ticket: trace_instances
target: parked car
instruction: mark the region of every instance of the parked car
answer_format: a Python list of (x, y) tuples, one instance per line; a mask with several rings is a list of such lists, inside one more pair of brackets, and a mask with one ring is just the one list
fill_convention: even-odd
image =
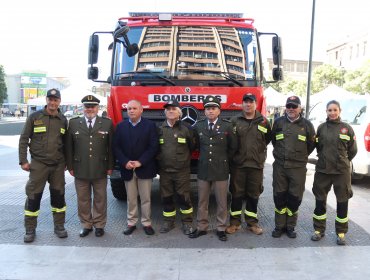
[(73, 116), (74, 114), (73, 110), (69, 110), (65, 112), (64, 115), (65, 117), (69, 118)]
[[(351, 95), (351, 96), (338, 99), (341, 105), (342, 112), (341, 113), (341, 119), (351, 125), (355, 132), (356, 138), (357, 140), (358, 152), (356, 156), (352, 161), (353, 173), (355, 179), (365, 176), (370, 176), (370, 95)], [(329, 100), (324, 100), (314, 105), (310, 112), (309, 118), (316, 128), (322, 123), (326, 121), (326, 105)], [(310, 162), (314, 162), (314, 158), (310, 158)], [(314, 151), (311, 157), (317, 155)]]

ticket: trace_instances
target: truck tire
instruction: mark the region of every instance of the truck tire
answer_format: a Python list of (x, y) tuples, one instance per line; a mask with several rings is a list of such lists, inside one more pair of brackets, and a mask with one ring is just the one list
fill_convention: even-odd
[(112, 192), (114, 197), (119, 200), (121, 201), (125, 201), (127, 200), (127, 196), (125, 187), (124, 182), (122, 179), (118, 178), (111, 178), (110, 181)]

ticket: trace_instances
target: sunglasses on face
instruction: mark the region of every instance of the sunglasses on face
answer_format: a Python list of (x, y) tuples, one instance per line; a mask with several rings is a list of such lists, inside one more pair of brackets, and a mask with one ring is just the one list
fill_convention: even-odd
[(286, 107), (288, 109), (297, 109), (298, 107), (298, 105), (294, 104), (287, 104)]

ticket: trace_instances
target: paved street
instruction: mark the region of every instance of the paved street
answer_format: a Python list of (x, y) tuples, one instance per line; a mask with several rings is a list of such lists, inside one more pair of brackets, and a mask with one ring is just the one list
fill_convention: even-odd
[[(28, 173), (19, 170), (17, 149), (18, 136), (0, 136), (0, 224), (0, 279), (58, 279), (75, 278), (80, 274), (86, 279), (242, 279), (250, 277), (254, 279), (313, 279), (323, 278), (328, 279), (370, 279), (368, 260), (370, 256), (370, 178), (361, 180), (354, 185), (354, 196), (350, 202), (350, 230), (347, 236), (347, 246), (340, 247), (335, 244), (336, 237), (334, 229), (335, 211), (335, 199), (332, 191), (329, 198), (327, 235), (319, 242), (312, 242), (310, 238), (312, 231), (312, 214), (314, 206), (314, 199), (311, 191), (314, 169), (313, 165), (308, 166), (306, 190), (301, 208), (297, 230), (298, 235), (297, 239), (290, 239), (284, 236), (278, 239), (270, 237), (274, 226), (274, 218), (271, 182), (272, 166), (271, 150), (265, 168), (264, 192), (259, 203), (259, 221), (266, 232), (261, 236), (256, 236), (244, 229), (229, 237), (227, 242), (220, 242), (215, 235), (215, 207), (214, 196), (211, 200), (211, 224), (208, 235), (192, 240), (181, 234), (179, 220), (176, 229), (167, 234), (158, 233), (162, 215), (157, 179), (153, 183), (153, 226), (157, 231), (154, 236), (146, 236), (141, 227), (131, 236), (123, 236), (122, 231), (126, 221), (126, 203), (116, 200), (109, 190), (108, 212), (108, 222), (105, 235), (100, 239), (91, 234), (83, 239), (77, 235), (80, 228), (77, 216), (76, 195), (72, 177), (67, 175), (66, 195), (67, 205), (67, 229), (70, 236), (66, 239), (58, 239), (53, 233), (49, 194), (45, 192), (42, 201), (36, 240), (31, 246), (23, 243), (23, 222), (24, 188)], [(196, 206), (197, 196), (194, 188), (193, 199)]]

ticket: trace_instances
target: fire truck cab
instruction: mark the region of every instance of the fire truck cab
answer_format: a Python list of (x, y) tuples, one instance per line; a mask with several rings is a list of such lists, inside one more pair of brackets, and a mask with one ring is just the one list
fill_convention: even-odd
[[(144, 109), (143, 116), (158, 123), (164, 120), (163, 105), (171, 99), (177, 99), (181, 106), (183, 114), (182, 119), (193, 125), (204, 116), (202, 102), (207, 95), (215, 95), (221, 100), (222, 118), (230, 118), (240, 112), (242, 96), (247, 93), (254, 93), (257, 98), (257, 108), (263, 115), (265, 111), (265, 101), (262, 88), (266, 83), (275, 82), (282, 79), (282, 70), (281, 65), (282, 55), (280, 38), (274, 33), (262, 33), (257, 31), (253, 24), (254, 19), (244, 18), (242, 14), (174, 13), (130, 13), (128, 17), (120, 18), (114, 30), (106, 32), (94, 32), (90, 38), (88, 62), (88, 78), (97, 82), (111, 83), (111, 90), (108, 99), (108, 115), (115, 125), (127, 117), (126, 106), (131, 99), (140, 100)], [(99, 49), (99, 37), (109, 36), (108, 49), (111, 53), (108, 78), (104, 80), (98, 79), (102, 68), (98, 65)], [(274, 67), (268, 78), (264, 78), (260, 40), (261, 36), (270, 36), (272, 40), (271, 47)], [(119, 199), (125, 199), (125, 189), (117, 171), (111, 178), (111, 185), (114, 196)]]

